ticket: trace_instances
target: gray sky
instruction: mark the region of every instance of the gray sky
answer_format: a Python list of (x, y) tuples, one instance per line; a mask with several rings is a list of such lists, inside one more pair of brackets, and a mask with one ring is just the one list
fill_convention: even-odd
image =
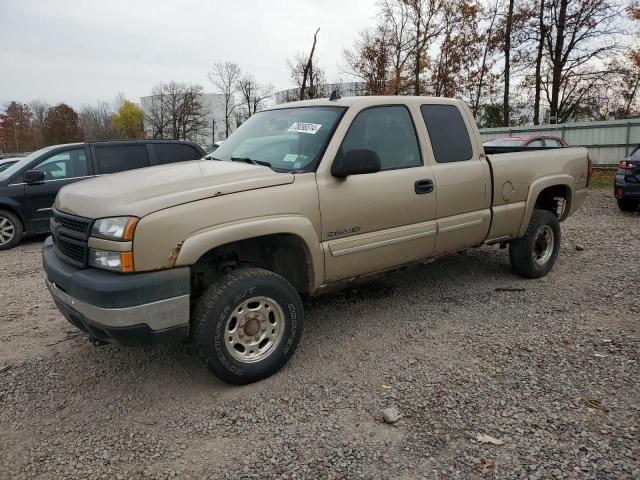
[(359, 30), (371, 23), (375, 12), (375, 0), (238, 0), (234, 1), (204, 0), (0, 0), (0, 106), (11, 100), (26, 102), (39, 97), (53, 104), (64, 101), (75, 107), (98, 100), (111, 100), (120, 92), (136, 102), (160, 81), (174, 80), (201, 84), (207, 92), (214, 91), (206, 76), (214, 62), (228, 60), (238, 63), (243, 70), (252, 72), (260, 82), (274, 84), (277, 90), (291, 87), (285, 61), (299, 51), (307, 52), (310, 48), (314, 30), (320, 26), (317, 51), (321, 64), (327, 71), (327, 80), (351, 79), (340, 70), (343, 48), (352, 44)]

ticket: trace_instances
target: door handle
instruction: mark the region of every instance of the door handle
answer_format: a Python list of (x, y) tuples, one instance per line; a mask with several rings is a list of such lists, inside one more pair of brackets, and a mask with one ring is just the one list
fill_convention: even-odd
[(430, 193), (433, 191), (434, 187), (434, 182), (430, 179), (423, 179), (425, 180), (420, 180), (415, 182), (415, 193), (418, 194), (423, 194)]

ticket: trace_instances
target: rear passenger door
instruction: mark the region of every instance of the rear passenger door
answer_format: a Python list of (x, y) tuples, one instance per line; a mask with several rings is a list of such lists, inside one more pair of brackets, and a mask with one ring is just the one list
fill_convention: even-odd
[(138, 144), (115, 145), (105, 144), (106, 145), (96, 144), (93, 146), (95, 171), (98, 175), (115, 173), (150, 166), (149, 157), (146, 145), (142, 143)]
[(434, 161), (435, 188), (437, 207), (437, 234), (434, 254), (443, 254), (480, 243), (485, 239), (490, 227), (491, 215), (491, 188), (489, 167), (483, 155), (481, 159), (477, 143), (468, 135), (471, 130), (470, 116), (456, 105), (435, 103), (421, 105), (421, 113), (427, 129)]
[(154, 165), (160, 165), (178, 162), (194, 160), (202, 158), (202, 156), (198, 150), (192, 146), (187, 144), (171, 143), (153, 143), (149, 145), (155, 154)]

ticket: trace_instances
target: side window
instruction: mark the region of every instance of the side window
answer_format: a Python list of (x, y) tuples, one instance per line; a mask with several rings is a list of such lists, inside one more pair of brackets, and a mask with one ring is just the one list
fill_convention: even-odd
[(552, 147), (556, 148), (558, 147), (562, 147), (562, 146), (559, 141), (555, 139), (550, 139), (548, 138), (544, 140), (547, 147)]
[(150, 166), (145, 145), (123, 145), (121, 146), (96, 146), (95, 150), (98, 174), (108, 174)]
[(189, 145), (179, 144), (171, 144), (157, 143), (152, 145), (155, 149), (157, 161), (158, 164), (165, 164), (199, 159), (201, 157), (195, 149)]
[(455, 162), (469, 160), (473, 157), (473, 151), (467, 127), (460, 112), (456, 106), (450, 105), (431, 104), (421, 106), (421, 112), (427, 128), (432, 148), (436, 162), (441, 163)]
[[(536, 147), (536, 148), (540, 147), (544, 147), (543, 141), (540, 139), (529, 142), (527, 145), (527, 147)], [(548, 145), (546, 146), (550, 146), (552, 145)]]
[(420, 166), (422, 163), (414, 126), (409, 112), (406, 107), (393, 105), (369, 108), (359, 113), (353, 121), (341, 145), (341, 153), (356, 149), (371, 149), (377, 153), (381, 161), (382, 170), (387, 170)]
[(84, 148), (57, 153), (48, 158), (35, 167), (34, 170), (39, 170), (44, 172), (45, 176), (45, 181), (52, 180), (66, 179), (87, 176), (88, 172), (87, 160)]

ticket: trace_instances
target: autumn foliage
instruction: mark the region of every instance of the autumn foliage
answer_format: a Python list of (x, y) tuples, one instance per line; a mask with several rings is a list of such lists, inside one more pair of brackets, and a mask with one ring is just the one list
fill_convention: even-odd
[(118, 138), (144, 138), (142, 112), (136, 104), (119, 97), (116, 102), (120, 107), (116, 108), (105, 102), (99, 102), (95, 105), (83, 105), (77, 113), (69, 104), (61, 103), (52, 107), (42, 100), (36, 100), (30, 103), (10, 102), (0, 114), (0, 154), (22, 153), (36, 150), (48, 145), (88, 141), (108, 140)]
[[(624, 4), (614, 0), (377, 0), (378, 12), (372, 25), (361, 31), (352, 46), (343, 52), (345, 71), (365, 82), (367, 94), (398, 95), (429, 95), (461, 98), (469, 104), (482, 126), (495, 126), (547, 121), (594, 120), (606, 118), (613, 112), (620, 118), (640, 114), (638, 64), (640, 53), (628, 41)], [(634, 2), (629, 8), (629, 18), (640, 21), (640, 5)]]

